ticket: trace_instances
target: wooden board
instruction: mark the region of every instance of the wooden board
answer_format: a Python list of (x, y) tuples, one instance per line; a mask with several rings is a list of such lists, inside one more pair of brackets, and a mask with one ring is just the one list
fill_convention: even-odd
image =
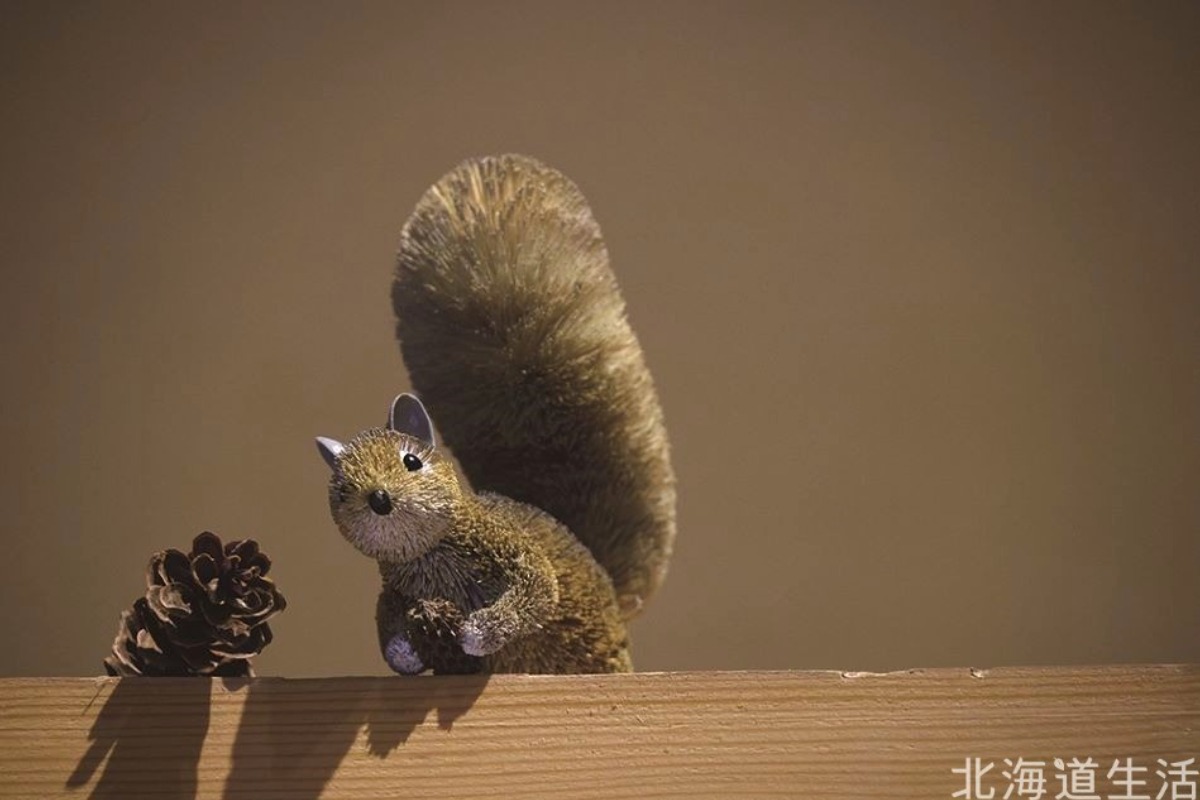
[(1200, 665), (978, 670), (930, 670), (883, 674), (820, 672), (667, 673), (618, 676), (533, 676), (215, 680), (197, 679), (0, 679), (0, 797), (184, 798), (648, 798), (663, 797), (944, 798), (977, 796), (962, 773), (966, 761), (986, 768), (978, 796), (1001, 799), (1008, 788), (1005, 759), (1043, 760), (1046, 798), (1063, 790), (1072, 758), (1095, 760), (1096, 795), (1106, 800), (1118, 791), (1105, 776), (1114, 762), (1132, 765), (1144, 792), (1153, 798), (1164, 781), (1186, 789), (1187, 765), (1177, 781), (1171, 764), (1200, 756)]

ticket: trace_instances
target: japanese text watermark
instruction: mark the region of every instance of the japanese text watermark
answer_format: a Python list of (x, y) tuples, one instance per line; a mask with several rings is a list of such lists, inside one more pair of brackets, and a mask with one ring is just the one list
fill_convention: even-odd
[[(1198, 800), (1197, 786), (1200, 776), (1195, 757), (1172, 761), (1161, 758), (1140, 763), (1133, 758), (1116, 758), (1109, 764), (1090, 757), (1055, 758), (1042, 760), (1020, 758), (995, 761), (976, 757), (964, 759), (962, 766), (951, 768), (950, 772), (959, 778), (961, 787), (951, 794), (952, 799), (971, 800)], [(1108, 786), (1103, 793), (1098, 789), (1101, 785)]]

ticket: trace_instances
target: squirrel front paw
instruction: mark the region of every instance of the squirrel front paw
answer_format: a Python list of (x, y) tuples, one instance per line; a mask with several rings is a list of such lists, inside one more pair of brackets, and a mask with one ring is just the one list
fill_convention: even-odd
[(405, 675), (416, 675), (426, 668), (411, 642), (402, 634), (396, 634), (388, 642), (384, 650), (384, 656), (387, 663), (395, 672)]
[(480, 657), (488, 655), (498, 650), (504, 642), (497, 642), (495, 637), (490, 634), (486, 629), (468, 622), (460, 632), (459, 641), (463, 651), (468, 655)]
[(458, 639), (463, 652), (468, 655), (480, 657), (495, 653), (511, 640), (513, 624), (504, 624), (508, 621), (497, 615), (488, 613), (488, 609), (483, 609), (469, 614), (460, 631)]

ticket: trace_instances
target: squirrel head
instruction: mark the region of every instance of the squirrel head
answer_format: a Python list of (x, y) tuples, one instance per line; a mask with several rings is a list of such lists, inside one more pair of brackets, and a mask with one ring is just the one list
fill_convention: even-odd
[(401, 394), (392, 403), (387, 427), (366, 430), (344, 444), (331, 438), (317, 437), (317, 448), (332, 471), (329, 494), (332, 516), (341, 534), (364, 554), (381, 561), (403, 563), (418, 557), (435, 544), (449, 526), (452, 512), (462, 495), (454, 466), (438, 453), (432, 424), (422, 404), (414, 395)]

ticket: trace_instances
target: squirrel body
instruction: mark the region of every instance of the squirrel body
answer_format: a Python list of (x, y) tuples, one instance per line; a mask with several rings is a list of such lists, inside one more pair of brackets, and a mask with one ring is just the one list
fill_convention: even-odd
[[(609, 265), (597, 224), (579, 190), (561, 174), (525, 156), (504, 156), (467, 161), (429, 189), (404, 227), (392, 297), (402, 351), (418, 398), (405, 394), (394, 400), (387, 427), (364, 431), (345, 444), (320, 437), (318, 447), (331, 468), (330, 505), (337, 528), (359, 550), (378, 561), (383, 585), (376, 612), (381, 652), (396, 672), (611, 672), (632, 670), (627, 624), (662, 580), (674, 538), (674, 479), (660, 406)], [(458, 459), (469, 485), (442, 451), (426, 406), (434, 410), (441, 438)]]

